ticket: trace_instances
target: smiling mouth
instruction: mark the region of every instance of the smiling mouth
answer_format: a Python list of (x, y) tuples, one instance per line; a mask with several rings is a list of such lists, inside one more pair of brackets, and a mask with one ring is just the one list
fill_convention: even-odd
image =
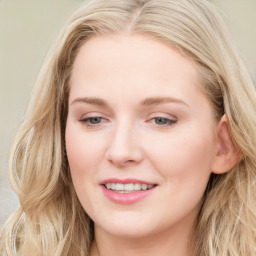
[(107, 184), (103, 184), (106, 189), (109, 190), (119, 193), (133, 193), (141, 191), (149, 190), (155, 187), (157, 185), (152, 184), (134, 183), (122, 184), (124, 183), (105, 183)]

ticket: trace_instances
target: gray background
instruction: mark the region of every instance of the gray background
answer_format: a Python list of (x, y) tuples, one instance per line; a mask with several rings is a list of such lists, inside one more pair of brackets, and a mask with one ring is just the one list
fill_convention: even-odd
[[(0, 224), (18, 205), (18, 200), (12, 192), (8, 183), (8, 158), (11, 144), (16, 131), (22, 118), (37, 74), (48, 50), (67, 17), (80, 5), (82, 1), (76, 0), (0, 0), (0, 118), (1, 122), (0, 129)], [(223, 12), (224, 18), (228, 24), (235, 39), (238, 47), (254, 79), (256, 78), (256, 17), (256, 0), (212, 0)]]

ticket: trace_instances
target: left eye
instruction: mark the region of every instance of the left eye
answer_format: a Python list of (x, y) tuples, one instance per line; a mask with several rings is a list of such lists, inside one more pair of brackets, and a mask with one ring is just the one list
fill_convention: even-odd
[(166, 126), (171, 125), (177, 122), (175, 121), (177, 120), (174, 120), (162, 117), (156, 117), (151, 119), (154, 120), (154, 123), (161, 126)]

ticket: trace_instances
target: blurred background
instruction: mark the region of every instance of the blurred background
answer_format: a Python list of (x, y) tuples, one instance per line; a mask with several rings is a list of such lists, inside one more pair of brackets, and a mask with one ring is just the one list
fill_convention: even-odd
[[(35, 79), (45, 56), (48, 50), (67, 17), (81, 4), (82, 0), (0, 0), (0, 118), (1, 122), (0, 129), (0, 225), (12, 211), (18, 207), (18, 200), (10, 188), (8, 181), (8, 160), (10, 147), (18, 127), (23, 117)], [(256, 82), (256, 0), (211, 0), (214, 4), (218, 6), (231, 31), (241, 55), (254, 79)]]

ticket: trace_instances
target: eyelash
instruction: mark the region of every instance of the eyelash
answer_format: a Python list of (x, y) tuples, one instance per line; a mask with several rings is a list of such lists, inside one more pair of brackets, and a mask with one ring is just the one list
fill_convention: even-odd
[(155, 120), (155, 123), (157, 119), (159, 122), (159, 119), (163, 120), (169, 124), (158, 125), (158, 126), (165, 127), (169, 127), (173, 125), (178, 121), (176, 120), (175, 120), (159, 116), (149, 119), (152, 120), (150, 121)]
[(101, 120), (105, 118), (98, 116), (92, 116), (94, 117), (90, 117), (82, 119), (80, 121), (82, 124), (88, 127), (94, 127), (100, 125), (97, 123), (98, 124), (94, 124), (88, 123), (88, 121), (98, 118)]
[[(91, 128), (96, 127), (100, 125), (100, 123), (95, 124), (89, 123), (91, 121), (96, 119), (100, 119), (100, 121), (105, 118), (98, 116), (93, 116), (91, 117), (90, 117), (79, 120), (81, 123), (87, 127)], [(150, 119), (151, 121), (154, 120), (156, 121), (158, 119), (159, 122), (159, 119), (163, 120), (169, 124), (158, 125), (156, 126), (162, 127), (164, 128), (169, 127), (173, 125), (178, 121), (176, 120), (175, 120), (159, 116), (155, 116), (157, 117), (154, 117)]]

